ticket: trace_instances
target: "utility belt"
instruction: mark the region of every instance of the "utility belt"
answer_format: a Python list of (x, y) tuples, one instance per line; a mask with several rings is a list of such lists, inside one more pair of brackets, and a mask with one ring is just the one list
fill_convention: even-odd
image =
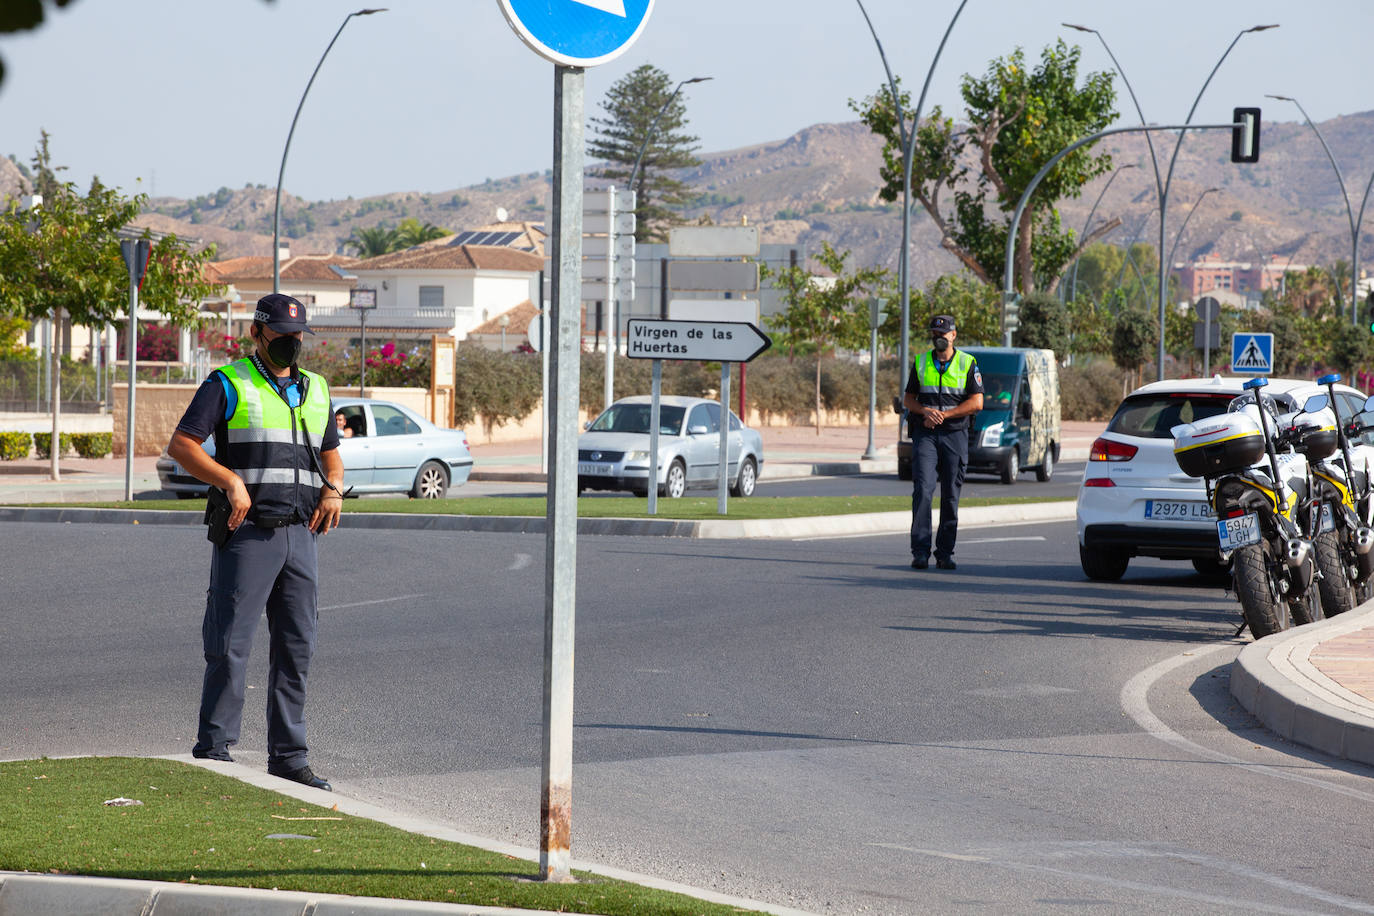
[(284, 515), (256, 514), (250, 513), (247, 520), (259, 528), (272, 529), (285, 527), (307, 521), (295, 512)]

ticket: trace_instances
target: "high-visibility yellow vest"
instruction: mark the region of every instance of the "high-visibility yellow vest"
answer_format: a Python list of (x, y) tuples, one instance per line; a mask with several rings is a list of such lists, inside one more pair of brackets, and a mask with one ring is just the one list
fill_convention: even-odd
[(242, 477), (253, 503), (248, 517), (297, 515), (299, 521), (308, 521), (317, 504), (323, 480), (317, 470), (318, 450), (331, 415), (327, 381), (318, 374), (301, 369), (302, 404), (292, 409), (274, 383), (266, 378), (249, 357), (235, 361), (219, 370), (233, 386), (238, 398), (234, 412), (227, 422), (227, 440), (217, 452), (216, 459)]

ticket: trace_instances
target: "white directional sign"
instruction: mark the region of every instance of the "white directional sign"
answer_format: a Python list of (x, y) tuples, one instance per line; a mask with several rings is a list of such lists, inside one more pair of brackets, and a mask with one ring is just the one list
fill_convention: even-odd
[(757, 226), (728, 226), (687, 226), (671, 228), (669, 234), (669, 253), (671, 257), (757, 257), (760, 251), (760, 234)]
[(671, 321), (649, 319), (629, 319), (628, 324), (627, 357), (643, 359), (669, 359), (720, 362), (748, 362), (771, 346), (771, 339), (752, 324), (740, 322)]
[(1273, 374), (1273, 345), (1274, 339), (1272, 333), (1245, 332), (1235, 332), (1232, 339), (1232, 371), (1237, 374), (1259, 376)]
[(689, 299), (674, 299), (669, 302), (667, 317), (671, 320), (722, 322), (745, 322), (757, 325), (761, 319), (761, 303), (757, 300), (736, 299), (724, 300)]
[(655, 0), (497, 0), (507, 21), (525, 43), (539, 55), (556, 64), (571, 67), (590, 67), (610, 61), (625, 51), (639, 36), (646, 25)]

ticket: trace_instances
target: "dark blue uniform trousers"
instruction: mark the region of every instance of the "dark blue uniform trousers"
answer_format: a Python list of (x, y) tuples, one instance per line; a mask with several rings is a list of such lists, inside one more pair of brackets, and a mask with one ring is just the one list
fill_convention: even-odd
[(304, 706), (308, 668), (315, 647), (317, 619), (317, 536), (302, 523), (269, 530), (244, 522), (223, 547), (213, 547), (212, 571), (203, 626), (205, 669), (195, 754), (226, 758), (228, 747), (239, 740), (246, 682), (246, 670), (257, 624), (265, 608), (270, 637), (266, 706), (268, 766), (275, 770), (294, 770), (307, 764)]
[(941, 500), (939, 529), (934, 538), (934, 554), (938, 560), (953, 557), (957, 533), (959, 495), (964, 481), (968, 457), (969, 433), (967, 429), (951, 430), (932, 430), (919, 427), (913, 433), (912, 469), (913, 473), (912, 520), (910, 539), (913, 559), (925, 559), (930, 556), (932, 544), (932, 507), (934, 490), (938, 480)]

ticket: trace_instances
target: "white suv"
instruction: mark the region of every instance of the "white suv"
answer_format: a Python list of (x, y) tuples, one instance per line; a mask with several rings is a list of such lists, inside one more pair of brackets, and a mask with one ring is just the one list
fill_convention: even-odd
[[(1092, 444), (1077, 502), (1076, 514), (1081, 566), (1088, 577), (1097, 580), (1121, 579), (1132, 557), (1143, 556), (1191, 561), (1199, 573), (1218, 574), (1225, 570), (1218, 561), (1218, 535), (1202, 479), (1184, 475), (1174, 458), (1172, 428), (1225, 412), (1233, 398), (1242, 393), (1246, 378), (1214, 376), (1210, 379), (1178, 379), (1148, 384), (1127, 395), (1105, 430)], [(1312, 381), (1275, 378), (1262, 390), (1291, 410), (1325, 388)], [(1335, 410), (1341, 423), (1346, 424), (1366, 399), (1354, 388), (1337, 384)]]

